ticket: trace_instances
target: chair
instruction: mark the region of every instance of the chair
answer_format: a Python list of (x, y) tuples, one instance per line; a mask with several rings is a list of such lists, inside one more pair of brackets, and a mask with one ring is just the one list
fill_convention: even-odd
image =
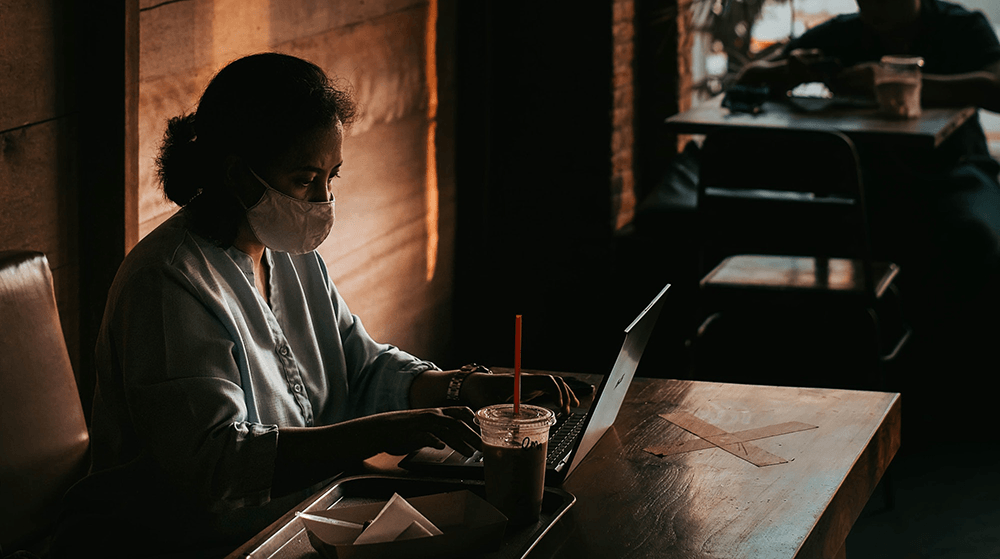
[(842, 384), (846, 362), (866, 364), (861, 384), (841, 387), (872, 388), (885, 386), (885, 364), (895, 359), (909, 337), (895, 280), (900, 272), (895, 263), (875, 260), (857, 151), (850, 139), (837, 131), (758, 129), (729, 129), (707, 136), (703, 144), (699, 191), (701, 325), (696, 335), (696, 366), (703, 371), (711, 370), (714, 357), (730, 355), (730, 361), (715, 359), (720, 371), (734, 366), (746, 371), (752, 354), (762, 359), (774, 376), (752, 380), (780, 384), (793, 371), (815, 371), (818, 364), (829, 363), (838, 380), (818, 379), (810, 383), (800, 373), (787, 381), (798, 384)]
[(88, 464), (89, 436), (84, 414), (58, 315), (51, 274), (46, 257), (41, 252), (0, 252), (0, 402), (0, 546), (6, 554), (20, 548), (35, 553), (44, 549), (44, 541), (53, 524), (60, 500), (68, 487), (85, 474)]

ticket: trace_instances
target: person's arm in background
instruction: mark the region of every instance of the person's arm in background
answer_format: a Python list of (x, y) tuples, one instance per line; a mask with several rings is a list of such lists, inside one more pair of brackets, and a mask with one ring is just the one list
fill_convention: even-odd
[(971, 105), (995, 112), (1000, 112), (1000, 60), (974, 72), (951, 75), (944, 75), (924, 74), (922, 81), (922, 103), (926, 105), (947, 106), (966, 106)]
[(827, 82), (839, 69), (839, 64), (835, 59), (825, 56), (820, 49), (794, 49), (786, 55), (780, 51), (773, 56), (750, 63), (743, 68), (735, 83), (752, 86), (767, 86), (777, 93), (783, 93), (802, 83), (815, 82)]
[[(928, 106), (949, 106), (953, 107), (974, 106), (1000, 113), (1000, 61), (996, 61), (977, 71), (947, 75), (926, 73), (922, 75), (921, 98), (922, 104)], [(850, 67), (841, 72), (834, 81), (838, 89), (874, 97), (874, 77), (878, 63), (870, 62)]]

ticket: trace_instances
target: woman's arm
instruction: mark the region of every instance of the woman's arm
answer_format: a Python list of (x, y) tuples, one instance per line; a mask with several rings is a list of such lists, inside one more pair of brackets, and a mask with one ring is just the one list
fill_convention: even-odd
[[(412, 408), (432, 407), (458, 403), (466, 405), (475, 410), (487, 405), (510, 401), (514, 390), (513, 374), (472, 373), (466, 377), (460, 388), (458, 402), (449, 402), (446, 398), (449, 383), (458, 370), (446, 371), (428, 370), (415, 377), (410, 389), (410, 403)], [(522, 374), (522, 401), (527, 402), (551, 404), (568, 412), (570, 407), (579, 406), (579, 400), (565, 380), (558, 376), (542, 374)]]
[(481, 447), (481, 439), (471, 426), (474, 418), (473, 412), (465, 407), (446, 407), (381, 413), (322, 427), (279, 428), (272, 488), (272, 494), (281, 495), (305, 488), (363, 460), (382, 452), (397, 455), (403, 455), (425, 446), (443, 448), (445, 444), (468, 456)]

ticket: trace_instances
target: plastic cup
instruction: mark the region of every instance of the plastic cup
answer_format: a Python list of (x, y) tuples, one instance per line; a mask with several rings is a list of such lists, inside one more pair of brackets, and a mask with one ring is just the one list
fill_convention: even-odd
[(538, 521), (543, 497), (549, 427), (555, 423), (554, 413), (550, 410), (539, 406), (520, 404), (519, 413), (515, 418), (513, 404), (500, 404), (482, 408), (477, 413), (477, 422), (482, 430), (485, 484), (487, 500), (507, 517), (509, 524), (526, 524)]
[(923, 59), (919, 57), (903, 56), (883, 56), (875, 72), (874, 83), (876, 97), (882, 114), (892, 118), (906, 119), (919, 117), (921, 113), (920, 99), (921, 95), (921, 68), (923, 64)]

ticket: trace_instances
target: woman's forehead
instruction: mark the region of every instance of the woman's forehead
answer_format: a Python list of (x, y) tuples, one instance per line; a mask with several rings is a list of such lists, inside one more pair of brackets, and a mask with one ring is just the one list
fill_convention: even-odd
[(293, 139), (286, 150), (279, 156), (277, 163), (282, 167), (288, 169), (295, 169), (309, 167), (324, 169), (329, 169), (340, 163), (342, 159), (343, 127), (339, 121), (332, 125), (316, 128)]

